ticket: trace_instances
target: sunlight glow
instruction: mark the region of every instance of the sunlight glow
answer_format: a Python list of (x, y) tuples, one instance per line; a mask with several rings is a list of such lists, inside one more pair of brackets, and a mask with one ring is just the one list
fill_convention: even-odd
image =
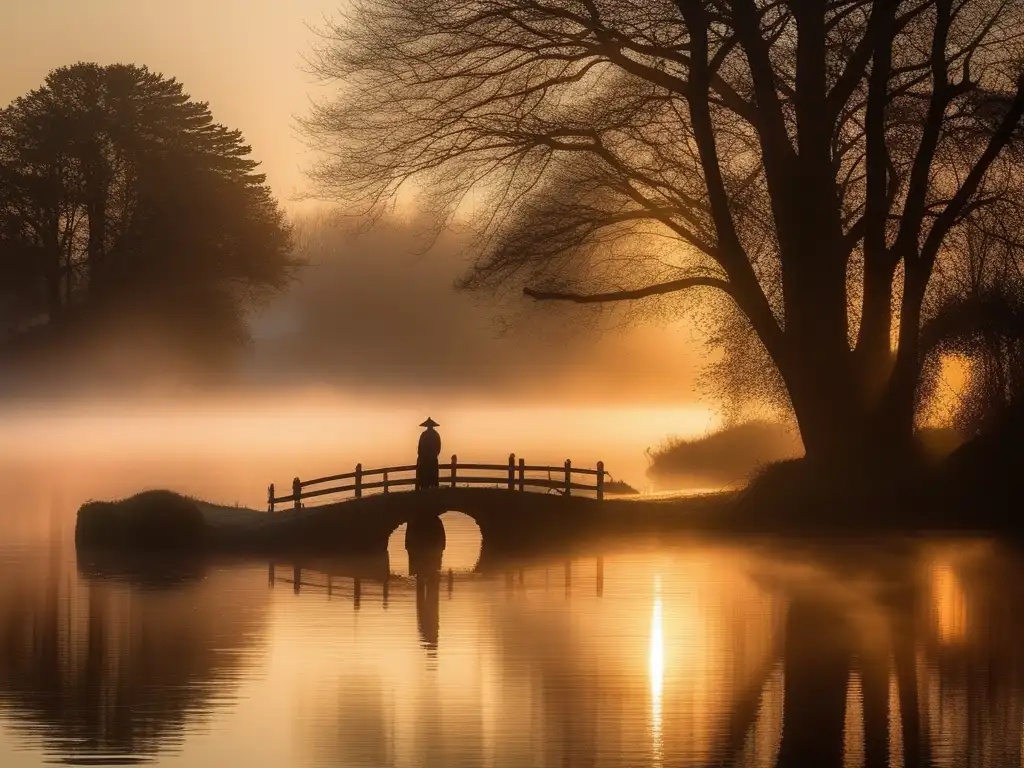
[(651, 728), (653, 760), (655, 765), (661, 765), (663, 756), (662, 709), (662, 700), (664, 669), (664, 642), (662, 616), (661, 575), (655, 577), (654, 588), (654, 599), (651, 622), (649, 657), (649, 673), (651, 693), (651, 714), (652, 724)]
[(953, 643), (964, 639), (966, 634), (967, 612), (966, 600), (963, 588), (952, 566), (945, 564), (939, 564), (932, 571), (933, 598), (939, 638), (946, 643)]
[(843, 768), (862, 768), (865, 764), (864, 725), (863, 714), (863, 692), (860, 671), (852, 669), (847, 683), (844, 726)]

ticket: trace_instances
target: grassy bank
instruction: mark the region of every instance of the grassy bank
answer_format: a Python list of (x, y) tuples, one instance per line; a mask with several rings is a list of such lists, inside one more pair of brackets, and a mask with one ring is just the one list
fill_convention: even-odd
[(762, 466), (801, 455), (803, 451), (799, 438), (793, 429), (781, 423), (764, 421), (752, 421), (691, 438), (670, 438), (656, 450), (648, 453), (650, 464), (647, 473), (648, 477), (661, 487), (721, 487), (744, 484), (748, 478)]

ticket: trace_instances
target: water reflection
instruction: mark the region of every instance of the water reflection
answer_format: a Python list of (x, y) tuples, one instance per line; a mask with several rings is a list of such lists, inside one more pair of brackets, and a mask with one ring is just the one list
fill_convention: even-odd
[(416, 606), (417, 624), (423, 645), (428, 651), (437, 651), (439, 637), (440, 597), (440, 572), (420, 573), (416, 575)]
[(160, 750), (182, 744), (186, 731), (201, 722), (212, 710), (230, 704), (230, 694), (261, 647), (264, 612), (261, 602), (242, 599), (237, 586), (251, 577), (251, 571), (213, 569), (198, 581), (195, 564), (149, 563), (151, 567), (138, 569), (139, 562), (84, 562), (77, 573), (73, 560), (54, 549), (21, 551), (0, 561), (0, 707), (14, 731), (70, 764), (132, 763), (155, 757)]
[(679, 541), (606, 547), (571, 559), (490, 563), (487, 573), (444, 566), (408, 574), (404, 559), (262, 564), (76, 558), (72, 549), (0, 547), (0, 761), (5, 765), (34, 765), (44, 760), (103, 764), (151, 760), (196, 765), (564, 766), (866, 766), (1020, 766), (1024, 694), (1022, 560), (1019, 553), (984, 544), (732, 545)]
[(662, 693), (664, 670), (664, 642), (662, 622), (662, 603), (659, 574), (655, 579), (653, 608), (651, 620), (649, 662), (650, 671), (652, 751), (655, 765), (662, 765)]

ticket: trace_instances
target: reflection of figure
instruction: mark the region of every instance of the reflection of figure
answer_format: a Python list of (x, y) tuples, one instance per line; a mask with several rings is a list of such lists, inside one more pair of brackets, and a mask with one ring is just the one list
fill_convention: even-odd
[(446, 538), (444, 526), (435, 510), (421, 509), (408, 523), (406, 532), (405, 545), (408, 554), (410, 574), (416, 576), (436, 573), (440, 572), (443, 553), (446, 545)]
[(416, 598), (417, 622), (423, 643), (430, 649), (436, 648), (438, 639), (440, 574), (446, 537), (443, 525), (435, 509), (421, 508), (416, 515), (408, 522), (405, 544), (409, 559), (409, 571), (416, 579)]
[(439, 469), (438, 460), (441, 449), (441, 441), (439, 433), (434, 429), (438, 424), (428, 417), (420, 426), (426, 427), (419, 440), (416, 468), (416, 489), (427, 488), (436, 488), (439, 484)]
[(416, 576), (417, 588), (416, 608), (417, 614), (417, 623), (423, 645), (429, 650), (435, 650), (438, 644), (439, 630), (439, 598), (440, 572), (421, 573)]

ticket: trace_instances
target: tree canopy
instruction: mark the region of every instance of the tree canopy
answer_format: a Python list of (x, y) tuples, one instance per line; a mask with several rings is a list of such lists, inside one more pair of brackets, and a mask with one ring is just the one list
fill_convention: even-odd
[(858, 461), (908, 452), (926, 354), (920, 335), (948, 271), (974, 229), (1001, 239), (1009, 259), (1020, 259), (1020, 246), (1005, 234), (1008, 223), (1022, 221), (1019, 127), (1024, 108), (1024, 0), (651, 0), (363, 0), (325, 31), (314, 65), (324, 78), (338, 83), (337, 96), (316, 106), (305, 127), (327, 157), (312, 175), (324, 195), (373, 207), (384, 204), (410, 181), (418, 181), (443, 221), (471, 193), (488, 195), (477, 263), (463, 284), (472, 288), (521, 288), (534, 299), (602, 303), (696, 292), (703, 303), (713, 292), (728, 298), (786, 390), (809, 457)]
[(240, 133), (215, 122), (206, 103), (192, 100), (179, 82), (138, 66), (82, 63), (52, 71), (42, 86), (15, 100), (0, 112), (0, 287), (7, 332), (16, 336), (43, 324), (64, 329), (142, 323), (186, 346), (220, 350), (245, 338), (243, 316), (248, 298), (285, 285), (291, 264), (289, 227)]

